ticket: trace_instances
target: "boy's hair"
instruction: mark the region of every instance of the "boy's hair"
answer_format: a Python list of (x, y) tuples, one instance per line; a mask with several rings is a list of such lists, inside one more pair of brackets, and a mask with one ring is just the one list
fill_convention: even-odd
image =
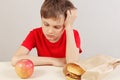
[(45, 0), (42, 6), (40, 11), (41, 15), (41, 17), (46, 18), (55, 18), (55, 19), (60, 17), (60, 15), (64, 15), (66, 19), (66, 14), (67, 10), (74, 9), (75, 9), (74, 5), (68, 0)]

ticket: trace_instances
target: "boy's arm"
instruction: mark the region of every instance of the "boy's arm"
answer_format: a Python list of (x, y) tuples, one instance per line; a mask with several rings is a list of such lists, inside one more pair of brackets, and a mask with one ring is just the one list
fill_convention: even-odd
[(65, 21), (66, 37), (66, 41), (67, 39), (66, 44), (66, 62), (69, 63), (74, 62), (72, 63), (77, 63), (78, 62), (80, 57), (79, 53), (79, 49), (77, 48), (74, 36), (74, 34), (73, 30), (72, 25), (76, 17), (76, 12), (77, 14), (76, 9), (71, 9), (73, 10), (68, 10), (67, 13), (67, 17)]
[(11, 62), (14, 67), (15, 65), (19, 60), (24, 59), (29, 59), (33, 62), (35, 66), (43, 65), (47, 65), (60, 66), (64, 66), (65, 64), (65, 58), (57, 58), (47, 57), (43, 57), (33, 56), (29, 55), (29, 53), (30, 51), (26, 48), (24, 46), (20, 46), (20, 48), (18, 49), (16, 53), (12, 58)]

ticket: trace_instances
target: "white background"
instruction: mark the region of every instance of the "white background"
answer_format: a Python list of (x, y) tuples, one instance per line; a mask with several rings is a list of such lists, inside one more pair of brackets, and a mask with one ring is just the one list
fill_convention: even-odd
[[(120, 0), (72, 0), (73, 4), (76, 5), (76, 6), (78, 10), (78, 16), (73, 27), (79, 31), (81, 38), (82, 45), (81, 43), (81, 45), (83, 52), (81, 55), (81, 56), (86, 57), (92, 56), (98, 54), (104, 54), (119, 58), (120, 58), (120, 4), (119, 6)], [(10, 60), (12, 56), (18, 48), (24, 39), (31, 29), (38, 27), (41, 25), (40, 16), (40, 8), (43, 1), (44, 0), (0, 0), (0, 61), (6, 61)], [(36, 54), (36, 52), (34, 49), (31, 54)]]

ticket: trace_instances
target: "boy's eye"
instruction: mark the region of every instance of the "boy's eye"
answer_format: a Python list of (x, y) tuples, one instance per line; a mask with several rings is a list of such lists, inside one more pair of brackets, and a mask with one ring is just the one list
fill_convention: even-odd
[(50, 26), (48, 24), (44, 24), (46, 26)]
[(45, 23), (44, 24), (45, 26), (49, 26), (49, 24)]
[(60, 26), (54, 26), (54, 28), (59, 29), (62, 27)]

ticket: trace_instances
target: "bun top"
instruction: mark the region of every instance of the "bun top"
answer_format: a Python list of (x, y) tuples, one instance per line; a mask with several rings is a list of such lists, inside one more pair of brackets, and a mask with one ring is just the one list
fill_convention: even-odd
[(64, 68), (64, 72), (66, 75), (66, 71), (67, 72), (73, 73), (77, 75), (81, 75), (86, 71), (82, 70), (84, 69), (82, 68), (78, 65), (74, 63), (68, 63)]

